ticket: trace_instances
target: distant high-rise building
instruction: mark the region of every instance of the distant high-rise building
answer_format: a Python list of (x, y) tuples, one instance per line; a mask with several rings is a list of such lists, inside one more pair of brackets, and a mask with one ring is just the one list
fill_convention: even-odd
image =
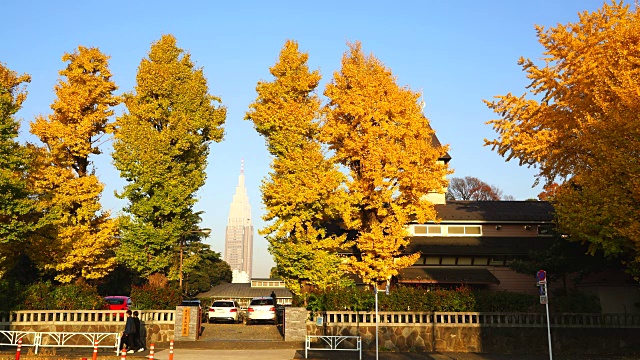
[(253, 235), (253, 228), (251, 220), (251, 212), (245, 182), (243, 163), (242, 161), (238, 185), (231, 204), (225, 238), (225, 252), (224, 259), (230, 266), (235, 275), (240, 275), (234, 277), (233, 282), (250, 282), (245, 279), (251, 279), (252, 271)]

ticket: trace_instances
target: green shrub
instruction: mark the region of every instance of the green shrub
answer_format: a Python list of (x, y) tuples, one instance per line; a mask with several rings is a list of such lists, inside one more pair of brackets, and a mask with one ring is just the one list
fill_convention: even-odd
[[(389, 295), (380, 292), (378, 298), (378, 311), (408, 311), (431, 312), (542, 312), (545, 308), (539, 304), (539, 296), (530, 294), (502, 291), (491, 291), (485, 290), (473, 291), (468, 287), (461, 287), (453, 290), (443, 289), (429, 290), (408, 286), (399, 285), (391, 288)], [(307, 309), (315, 312), (348, 310), (357, 311), (373, 311), (375, 307), (375, 296), (372, 290), (353, 287), (345, 288), (307, 294), (301, 297), (297, 301), (307, 300)], [(574, 312), (597, 313), (601, 312), (600, 304), (598, 298), (577, 293), (563, 296), (550, 296), (550, 311), (557, 312)]]
[(553, 295), (549, 297), (549, 304), (550, 312), (559, 313), (601, 313), (601, 305), (598, 297), (586, 295), (578, 292), (574, 292), (566, 295), (554, 296)]
[(539, 305), (539, 297), (535, 295), (504, 291), (477, 291), (475, 294), (475, 307), (474, 311), (479, 312), (529, 312), (539, 310), (534, 306)]
[(173, 309), (181, 303), (182, 298), (178, 288), (170, 286), (158, 287), (147, 284), (140, 286), (132, 286), (131, 297), (134, 305), (137, 309), (146, 310), (168, 310)]
[(428, 292), (427, 298), (432, 307), (427, 311), (442, 312), (459, 312), (472, 311), (475, 307), (475, 299), (471, 290), (467, 287), (461, 287), (454, 290), (448, 290), (438, 289)]
[(385, 295), (379, 294), (379, 311), (430, 311), (430, 306), (428, 302), (425, 290), (418, 288), (407, 286), (395, 286), (390, 289), (389, 295)]
[(21, 303), (22, 299), (22, 295), (21, 293), (14, 283), (3, 279), (4, 280), (0, 280), (0, 313), (5, 313), (10, 311), (17, 307)]
[(24, 300), (17, 308), (23, 310), (91, 310), (104, 308), (104, 300), (98, 293), (96, 288), (87, 284), (73, 284), (55, 285), (50, 282), (40, 282), (29, 286), (24, 293)]
[(85, 284), (67, 284), (65, 285), (57, 286), (53, 293), (56, 309), (63, 310), (90, 310), (105, 309), (105, 302), (103, 297), (99, 295), (96, 287)]

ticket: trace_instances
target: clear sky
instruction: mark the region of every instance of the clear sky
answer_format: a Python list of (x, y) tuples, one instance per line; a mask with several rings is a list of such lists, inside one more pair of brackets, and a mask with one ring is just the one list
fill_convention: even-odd
[[(28, 132), (30, 122), (38, 114), (49, 115), (59, 71), (66, 66), (60, 59), (65, 52), (73, 52), (78, 46), (97, 47), (111, 57), (110, 66), (119, 94), (133, 89), (138, 65), (161, 34), (173, 34), (178, 39), (178, 46), (190, 52), (196, 65), (204, 68), (211, 94), (220, 96), (228, 111), (224, 142), (211, 144), (206, 184), (199, 193), (198, 211), (204, 211), (202, 226), (214, 230), (207, 241), (215, 251), (223, 252), (225, 227), (243, 158), (247, 186), (256, 232), (254, 240), (254, 277), (266, 277), (273, 263), (267, 251), (267, 243), (256, 231), (264, 226), (261, 217), (264, 212), (259, 191), (260, 182), (268, 174), (270, 161), (263, 140), (243, 116), (256, 96), (255, 87), (259, 80), (271, 81), (269, 71), (286, 39), (298, 40), (301, 50), (309, 53), (309, 67), (321, 70), (323, 77), (319, 93), (339, 68), (342, 55), (348, 50), (346, 42), (361, 41), (365, 53), (372, 53), (394, 72), (399, 84), (423, 93), (426, 104), (424, 111), (442, 144), (450, 144), (451, 165), (455, 177), (474, 176), (501, 189), (518, 200), (537, 197), (541, 187), (532, 188), (535, 171), (505, 160), (483, 144), (483, 139), (496, 136), (485, 122), (496, 117), (481, 101), (505, 93), (524, 94), (527, 81), (516, 60), (521, 56), (539, 60), (543, 50), (537, 41), (534, 23), (548, 27), (577, 21), (579, 12), (602, 7), (603, 1), (583, 0), (497, 1), (305, 1), (28, 1), (4, 0), (0, 5), (3, 20), (0, 61), (16, 72), (32, 74), (28, 97), (17, 117), (23, 119), (20, 141), (37, 141)], [(93, 159), (97, 174), (106, 185), (102, 201), (104, 207), (117, 214), (125, 203), (112, 196), (125, 185), (111, 164), (111, 148), (108, 142), (103, 148), (104, 154)]]

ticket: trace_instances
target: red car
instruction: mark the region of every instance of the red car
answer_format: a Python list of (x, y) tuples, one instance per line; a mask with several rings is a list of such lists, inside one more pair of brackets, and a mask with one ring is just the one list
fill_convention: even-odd
[(117, 310), (122, 311), (120, 314), (120, 318), (124, 318), (124, 313), (132, 306), (132, 302), (130, 297), (126, 296), (107, 296), (104, 298), (107, 304), (107, 310)]

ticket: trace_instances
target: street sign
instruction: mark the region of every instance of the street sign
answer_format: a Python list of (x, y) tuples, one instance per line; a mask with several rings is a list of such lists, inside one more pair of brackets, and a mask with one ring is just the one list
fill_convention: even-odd
[(540, 304), (548, 304), (548, 296), (546, 295), (541, 295), (540, 298)]
[(546, 290), (546, 285), (545, 287), (544, 285), (539, 287), (539, 291), (540, 295), (547, 295)]
[(546, 284), (546, 271), (542, 270), (539, 270), (536, 275), (536, 279), (537, 278), (539, 282), (545, 282)]

